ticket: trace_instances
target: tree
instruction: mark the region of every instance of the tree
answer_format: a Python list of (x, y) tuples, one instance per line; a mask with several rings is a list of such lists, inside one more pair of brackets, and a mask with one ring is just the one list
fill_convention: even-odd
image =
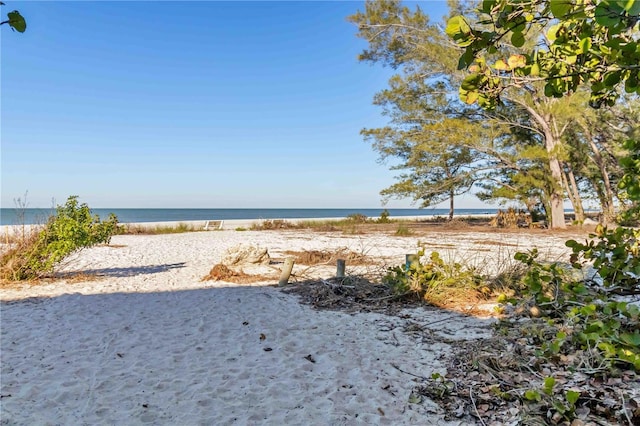
[[(508, 106), (500, 111), (482, 111), (463, 98), (464, 103), (456, 102), (454, 93), (472, 83), (460, 69), (456, 59), (459, 53), (439, 26), (430, 24), (428, 17), (418, 7), (413, 13), (399, 1), (366, 1), (364, 12), (359, 12), (348, 18), (359, 26), (358, 36), (367, 40), (370, 46), (359, 56), (362, 61), (378, 62), (403, 71), (403, 77), (395, 76), (390, 83), (392, 88), (376, 97), (376, 104), (391, 106), (386, 112), (392, 119), (392, 128), (401, 129), (401, 137), (407, 137), (407, 126), (414, 132), (426, 132), (424, 125), (415, 121), (443, 124), (445, 119), (464, 118), (470, 130), (474, 126), (520, 128), (533, 132), (528, 135), (546, 149), (547, 172), (554, 180), (543, 179), (539, 183), (539, 191), (530, 191), (535, 188), (522, 188), (524, 184), (537, 185), (533, 179), (519, 179), (518, 187), (499, 194), (521, 194), (535, 192), (544, 195), (546, 208), (552, 227), (565, 228), (563, 201), (571, 183), (571, 174), (564, 175), (562, 170), (572, 170), (563, 165), (561, 157), (564, 131), (577, 114), (573, 99), (561, 100), (547, 99), (537, 93), (541, 87), (513, 90), (504, 99)], [(505, 185), (516, 173), (524, 173), (523, 164), (511, 155), (512, 151), (531, 150), (528, 141), (523, 148), (514, 145), (520, 142), (515, 138), (505, 138), (504, 133), (494, 132), (501, 135), (498, 143), (489, 141), (471, 146), (472, 154), (479, 152), (484, 154), (486, 163), (494, 165), (492, 173), (473, 173), (473, 180), (479, 184), (484, 179), (489, 179), (488, 185), (492, 186), (498, 181)], [(444, 152), (448, 146), (455, 147), (458, 143), (452, 134), (448, 138), (429, 142), (437, 147), (433, 151)], [(581, 200), (574, 187), (571, 199), (577, 212), (581, 210)], [(445, 103), (435, 104), (424, 99), (443, 95)], [(470, 13), (457, 3), (450, 3), (452, 11)], [(513, 109), (530, 118), (525, 122), (517, 115), (505, 113)], [(392, 189), (420, 189), (423, 185), (404, 186)], [(397, 91), (398, 81), (409, 87), (403, 92)], [(512, 176), (505, 179), (496, 179), (496, 172)], [(422, 179), (432, 187), (437, 187), (432, 179)], [(475, 100), (484, 99), (478, 91)], [(472, 155), (470, 160), (475, 161), (479, 156)], [(440, 156), (440, 165), (446, 159)], [(382, 134), (389, 135), (387, 128)], [(367, 136), (376, 136), (370, 131)], [(502, 161), (511, 156), (509, 162)], [(495, 150), (498, 144), (502, 150)], [(491, 191), (484, 195), (498, 193)]]
[[(25, 32), (26, 28), (26, 21), (17, 10), (8, 13), (8, 19), (0, 22), (0, 25), (8, 24), (12, 29), (12, 30), (17, 31), (21, 33)], [(0, 2), (0, 6), (6, 5), (4, 2)]]
[(365, 12), (359, 12), (348, 18), (360, 28), (358, 36), (368, 40), (370, 47), (359, 56), (361, 61), (378, 62), (403, 70), (403, 74), (393, 76), (389, 82), (390, 88), (375, 95), (374, 104), (384, 107), (384, 114), (390, 118), (390, 125), (379, 129), (365, 129), (361, 132), (379, 154), (382, 161), (392, 158), (399, 160), (391, 169), (406, 171), (398, 177), (398, 182), (380, 193), (385, 197), (411, 197), (425, 207), (449, 200), (449, 218), (453, 217), (455, 196), (469, 191), (475, 181), (474, 172), (478, 151), (473, 149), (471, 140), (482, 132), (482, 125), (477, 121), (466, 119), (463, 110), (450, 105), (451, 91), (456, 86), (455, 66), (446, 37), (437, 27), (429, 23), (429, 17), (418, 8), (414, 13), (396, 1), (366, 2)]
[(455, 196), (468, 192), (476, 180), (476, 170), (481, 165), (477, 162), (482, 153), (473, 147), (485, 138), (486, 131), (481, 124), (462, 117), (459, 112), (448, 105), (447, 93), (442, 82), (434, 82), (427, 84), (421, 79), (415, 79), (411, 76), (394, 76), (390, 81), (390, 88), (375, 95), (374, 103), (384, 107), (384, 114), (390, 117), (390, 125), (379, 129), (363, 129), (361, 133), (379, 154), (381, 160), (393, 159), (398, 161), (390, 169), (406, 171), (398, 177), (398, 182), (380, 192), (385, 197), (412, 198), (424, 208), (449, 200), (449, 219), (453, 218)]

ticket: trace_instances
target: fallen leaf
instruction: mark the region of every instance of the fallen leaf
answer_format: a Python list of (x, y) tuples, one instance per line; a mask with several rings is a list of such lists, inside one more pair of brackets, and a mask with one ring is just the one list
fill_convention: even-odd
[(262, 349), (266, 352), (269, 352), (273, 350), (273, 349), (269, 347), (266, 347)]
[(260, 335), (260, 340), (262, 341), (266, 339), (266, 335), (262, 333)]
[(304, 357), (304, 358), (313, 363), (317, 362), (316, 361), (311, 354), (308, 355)]

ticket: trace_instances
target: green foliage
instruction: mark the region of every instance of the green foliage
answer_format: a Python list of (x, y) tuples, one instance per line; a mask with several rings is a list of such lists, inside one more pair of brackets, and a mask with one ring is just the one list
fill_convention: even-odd
[[(523, 2), (519, 0), (493, 0), (482, 2), (470, 19), (460, 16), (451, 17), (445, 30), (463, 52), (460, 57), (459, 69), (467, 69), (471, 73), (460, 88), (460, 98), (467, 103), (477, 102), (482, 108), (493, 109), (498, 104), (501, 92), (510, 86), (522, 86), (541, 80), (545, 83), (544, 92), (547, 97), (559, 97), (575, 92), (580, 85), (590, 85), (592, 106), (613, 105), (622, 87), (627, 93), (640, 93), (640, 79), (637, 65), (640, 61), (640, 51), (637, 47), (636, 36), (640, 14), (640, 1), (630, 0), (622, 2), (610, 0), (598, 0), (594, 2), (545, 0), (533, 2)], [(527, 44), (527, 40), (534, 40), (543, 33), (548, 43)], [(494, 55), (500, 50), (510, 55), (506, 63)], [(521, 53), (513, 54), (514, 49), (520, 49)]]
[[(529, 270), (523, 281), (527, 287), (528, 294), (542, 314), (557, 331), (555, 338), (542, 342), (539, 353), (545, 357), (554, 357), (563, 351), (567, 353), (577, 350), (589, 351), (599, 364), (612, 368), (619, 365), (624, 365), (640, 371), (640, 309), (636, 306), (623, 301), (612, 300), (610, 296), (612, 292), (620, 294), (640, 294), (640, 280), (634, 271), (640, 271), (640, 257), (638, 253), (638, 238), (640, 231), (619, 229), (612, 231), (601, 228), (596, 236), (600, 239), (582, 244), (568, 240), (567, 245), (573, 249), (572, 261), (574, 270), (556, 263), (545, 264), (536, 260), (537, 254), (535, 250), (528, 254), (518, 253), (516, 258), (529, 266)], [(584, 261), (593, 261), (593, 266), (602, 280), (602, 284), (588, 285), (583, 276), (573, 273), (581, 269)]]
[[(526, 288), (524, 299), (508, 302), (532, 306), (529, 311), (540, 317), (537, 322), (532, 322), (526, 334), (532, 337), (537, 346), (535, 365), (544, 364), (552, 375), (545, 378), (542, 387), (525, 390), (522, 394), (523, 401), (545, 407), (554, 424), (577, 419), (576, 409), (583, 395), (587, 403), (589, 393), (577, 387), (567, 389), (558, 385), (553, 375), (556, 371), (549, 367), (562, 365), (566, 370), (600, 378), (609, 377), (621, 369), (640, 371), (640, 307), (622, 300), (612, 298), (612, 294), (640, 294), (640, 258), (638, 252), (640, 230), (618, 228), (610, 231), (600, 226), (590, 238), (596, 238), (583, 244), (571, 240), (566, 243), (573, 251), (571, 258), (572, 266), (556, 263), (545, 263), (537, 260), (538, 253), (534, 250), (528, 253), (518, 253), (515, 257), (527, 266), (529, 272), (522, 278)], [(597, 274), (597, 278), (586, 279), (584, 274), (585, 264), (591, 265)], [(559, 377), (565, 377), (566, 372), (559, 372)]]
[[(27, 27), (26, 21), (22, 15), (16, 10), (12, 11), (7, 14), (8, 19), (4, 21), (0, 22), (0, 25), (7, 24), (11, 27), (12, 30), (22, 33), (26, 32), (26, 25)], [(0, 1), (0, 6), (4, 5), (4, 3)]]
[(470, 300), (480, 285), (481, 279), (473, 269), (466, 268), (458, 262), (445, 262), (438, 252), (432, 252), (427, 263), (420, 262), (420, 258), (424, 256), (424, 250), (420, 250), (407, 265), (393, 267), (388, 269), (387, 273), (383, 278), (383, 283), (391, 287), (396, 295), (414, 294), (432, 304), (442, 306), (453, 300)]
[(554, 377), (548, 376), (544, 378), (542, 389), (528, 389), (523, 394), (524, 399), (532, 403), (544, 404), (550, 408), (549, 413), (554, 424), (559, 424), (563, 421), (569, 421), (575, 418), (576, 403), (578, 402), (581, 393), (577, 391), (571, 390), (564, 391), (561, 389), (556, 388), (557, 381)]
[(620, 159), (620, 164), (625, 174), (622, 178), (618, 186), (626, 195), (627, 199), (636, 203), (624, 213), (622, 219), (636, 225), (640, 218), (640, 140), (629, 139), (625, 143), (623, 147), (629, 151), (629, 155)]
[(586, 262), (593, 262), (593, 266), (597, 271), (602, 280), (604, 288), (608, 292), (616, 294), (640, 294), (640, 230), (636, 229), (619, 227), (611, 230), (599, 225), (596, 229), (594, 234), (589, 235), (591, 239), (583, 244), (570, 239), (566, 244), (573, 252), (571, 259), (574, 267), (580, 267)]
[(403, 223), (399, 223), (395, 233), (398, 236), (409, 236), (413, 233), (411, 231), (407, 226), (407, 225)]
[(25, 280), (38, 278), (53, 271), (54, 267), (69, 255), (83, 248), (89, 247), (102, 243), (108, 243), (112, 235), (118, 232), (117, 218), (112, 214), (107, 221), (101, 222), (98, 216), (92, 216), (89, 207), (85, 204), (79, 204), (76, 196), (70, 196), (64, 206), (57, 206), (55, 215), (50, 217), (44, 228), (27, 240), (26, 244), (20, 244), (14, 249), (4, 254), (1, 262), (2, 268), (2, 278), (14, 280)]
[(377, 223), (389, 223), (390, 221), (389, 216), (390, 218), (390, 214), (388, 210), (386, 209), (384, 209), (381, 213), (379, 218), (377, 221)]
[(366, 215), (360, 213), (357, 213), (349, 215), (346, 218), (348, 222), (355, 224), (363, 224), (368, 222), (369, 221)]
[[(384, 115), (389, 116), (389, 124), (382, 128), (364, 129), (360, 132), (379, 154), (381, 161), (393, 157), (395, 165), (391, 169), (401, 171), (395, 184), (381, 191), (383, 198), (411, 198), (423, 207), (434, 205), (469, 191), (476, 178), (473, 170), (479, 167), (478, 158), (483, 154), (473, 146), (487, 140), (491, 129), (481, 117), (472, 117), (473, 113), (457, 102), (453, 103), (449, 93), (456, 84), (459, 76), (454, 58), (455, 50), (441, 30), (417, 7), (413, 12), (399, 1), (366, 1), (364, 11), (350, 16), (349, 20), (358, 26), (358, 37), (367, 40), (369, 46), (360, 56), (360, 60), (388, 65), (402, 72), (389, 79), (389, 88), (374, 95), (374, 104), (384, 108)], [(425, 80), (424, 75), (432, 76)]]

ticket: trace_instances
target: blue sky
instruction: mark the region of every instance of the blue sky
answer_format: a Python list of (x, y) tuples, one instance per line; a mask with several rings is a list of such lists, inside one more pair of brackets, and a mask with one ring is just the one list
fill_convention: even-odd
[[(377, 162), (377, 155), (358, 133), (364, 127), (376, 127), (385, 124), (380, 109), (371, 105), (374, 94), (385, 87), (391, 70), (357, 62), (357, 55), (367, 44), (355, 37), (356, 28), (345, 18), (365, 6), (362, 2), (15, 2), (5, 0), (2, 15), (16, 8), (27, 18), (28, 28), (24, 34), (13, 33), (5, 25), (1, 29), (1, 65), (2, 207), (14, 207), (13, 200), (28, 191), (29, 207), (46, 207), (77, 194), (92, 207), (199, 207), (203, 208), (354, 207), (380, 207), (379, 191), (395, 182), (391, 170)], [(436, 20), (446, 13), (445, 2), (420, 2), (422, 8)], [(480, 207), (480, 203), (472, 198), (458, 202), (458, 207)], [(409, 200), (389, 202), (388, 207), (412, 207)]]

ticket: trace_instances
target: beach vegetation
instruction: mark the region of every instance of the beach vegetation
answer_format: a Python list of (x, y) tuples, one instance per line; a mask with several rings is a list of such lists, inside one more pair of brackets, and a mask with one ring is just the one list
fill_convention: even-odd
[(112, 214), (107, 220), (103, 221), (97, 216), (92, 215), (87, 204), (79, 204), (77, 196), (70, 196), (67, 200), (65, 205), (57, 207), (55, 212), (42, 227), (38, 227), (32, 232), (27, 233), (21, 241), (15, 244), (0, 257), (0, 278), (13, 281), (36, 279), (51, 273), (57, 265), (71, 254), (85, 248), (104, 243), (108, 243), (113, 235), (117, 233), (118, 223), (116, 216)]
[(299, 224), (281, 219), (266, 219), (259, 222), (252, 224), (250, 230), (266, 230), (289, 229), (293, 229), (300, 228)]
[(347, 221), (354, 224), (361, 224), (369, 222), (369, 220), (367, 216), (363, 214), (359, 213), (353, 213), (355, 214), (348, 215), (346, 218)]
[(388, 210), (386, 209), (384, 209), (381, 213), (379, 218), (378, 218), (376, 222), (379, 223), (387, 223), (391, 222), (390, 218), (390, 214)]
[(400, 236), (408, 236), (412, 235), (412, 233), (409, 227), (404, 223), (399, 223), (395, 232), (395, 235)]
[(445, 261), (438, 252), (434, 251), (424, 260), (425, 252), (422, 248), (415, 256), (412, 261), (406, 264), (389, 268), (381, 282), (391, 287), (395, 295), (407, 295), (412, 294), (435, 306), (446, 307), (464, 301), (478, 300), (481, 296), (481, 290), (483, 286), (483, 279), (474, 268), (470, 268), (458, 262), (452, 261)]
[(133, 235), (145, 235), (168, 234), (173, 234), (202, 231), (202, 228), (195, 225), (181, 222), (182, 223), (167, 225), (146, 226), (143, 224), (129, 224), (120, 226), (119, 233)]

